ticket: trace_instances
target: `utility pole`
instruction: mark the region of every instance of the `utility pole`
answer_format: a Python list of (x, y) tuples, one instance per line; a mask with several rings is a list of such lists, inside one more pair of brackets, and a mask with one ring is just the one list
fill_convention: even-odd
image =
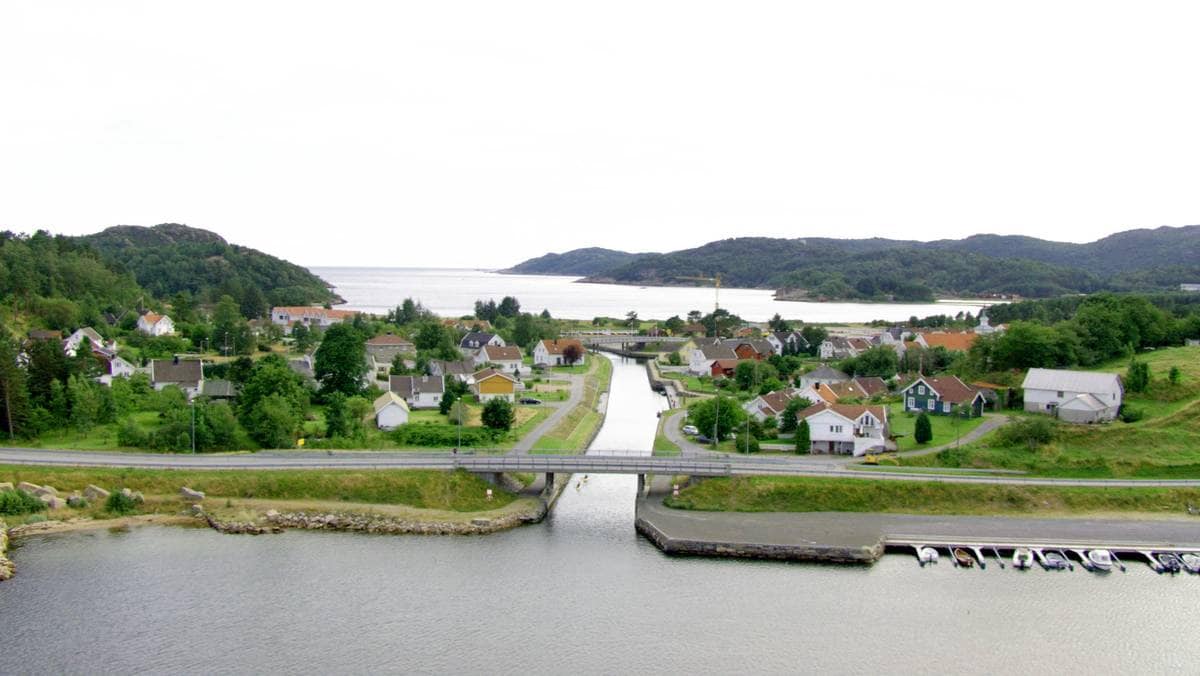
[(191, 410), (191, 451), (194, 456), (196, 451), (195, 446), (195, 403), (193, 398), (189, 403)]

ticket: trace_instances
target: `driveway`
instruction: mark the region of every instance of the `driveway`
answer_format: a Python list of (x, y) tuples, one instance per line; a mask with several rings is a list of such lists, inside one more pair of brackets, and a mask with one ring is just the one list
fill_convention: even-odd
[(522, 454), (528, 453), (542, 436), (556, 427), (559, 423), (583, 398), (585, 376), (576, 374), (555, 374), (555, 378), (567, 377), (571, 382), (568, 399), (562, 402), (545, 404), (556, 409), (515, 445), (508, 453), (509, 455)]

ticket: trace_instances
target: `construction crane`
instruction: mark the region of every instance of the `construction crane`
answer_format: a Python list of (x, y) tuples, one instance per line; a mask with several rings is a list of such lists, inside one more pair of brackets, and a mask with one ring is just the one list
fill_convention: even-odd
[(719, 308), (719, 292), (721, 284), (721, 276), (719, 273), (714, 277), (678, 277), (679, 280), (700, 281), (713, 283), (715, 292), (714, 315)]

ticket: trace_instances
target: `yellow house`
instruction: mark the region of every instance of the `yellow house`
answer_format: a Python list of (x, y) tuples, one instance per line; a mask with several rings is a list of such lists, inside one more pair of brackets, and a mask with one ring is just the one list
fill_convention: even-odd
[(505, 373), (489, 368), (475, 373), (471, 379), (471, 388), (481, 402), (485, 402), (491, 399), (499, 397), (506, 399), (510, 402), (514, 401), (516, 380)]

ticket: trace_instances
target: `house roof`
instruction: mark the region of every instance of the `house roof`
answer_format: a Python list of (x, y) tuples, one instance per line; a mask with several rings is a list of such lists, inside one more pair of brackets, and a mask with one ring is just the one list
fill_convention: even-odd
[(548, 354), (553, 355), (561, 355), (567, 346), (574, 345), (579, 349), (582, 355), (584, 349), (582, 343), (576, 339), (563, 339), (545, 339), (541, 341), (541, 344)]
[(154, 312), (146, 312), (140, 319), (144, 319), (147, 324), (152, 325), (156, 324), (165, 317), (161, 315)]
[(930, 348), (937, 347), (942, 347), (951, 351), (967, 351), (978, 338), (978, 334), (971, 332), (952, 333), (942, 332), (931, 332), (922, 334), (924, 341)]
[(1029, 370), (1022, 384), (1023, 389), (1032, 389), (1076, 392), (1107, 393), (1122, 391), (1119, 376), (1113, 373), (1034, 368)]
[(735, 358), (733, 359), (718, 359), (713, 361), (710, 366), (725, 370), (735, 369), (740, 360)]
[(472, 331), (466, 334), (460, 342), (460, 347), (474, 347), (484, 345), (496, 337), (494, 333)]
[(819, 402), (797, 413), (797, 420), (802, 420), (824, 411), (831, 411), (854, 422), (865, 413), (870, 412), (873, 416), (882, 421), (887, 421), (887, 410), (885, 406), (852, 405), (834, 404), (823, 402)]
[(323, 307), (311, 306), (276, 306), (271, 309), (272, 316), (281, 313), (285, 313), (294, 320), (296, 317), (317, 318), (323, 318), (341, 320), (353, 317), (357, 312), (349, 310), (328, 309)]
[(829, 380), (846, 381), (850, 379), (850, 376), (838, 370), (828, 366), (822, 366), (814, 370), (803, 374), (802, 377)]
[(972, 402), (977, 396), (982, 396), (979, 390), (964, 383), (955, 376), (932, 377), (924, 376), (905, 387), (904, 391), (908, 390), (919, 383), (923, 382), (937, 393), (942, 401), (957, 404)]
[(58, 340), (62, 338), (62, 331), (52, 330), (33, 329), (29, 331), (29, 337), (34, 340)]
[(389, 390), (398, 394), (406, 399), (422, 393), (439, 394), (444, 392), (445, 384), (443, 376), (394, 376), (389, 377)]
[(886, 382), (881, 377), (856, 377), (851, 381), (854, 383), (869, 396), (874, 396), (882, 393), (886, 393), (888, 389)]
[(366, 345), (371, 346), (397, 346), (402, 347), (413, 343), (400, 336), (392, 334), (384, 334), (372, 338), (366, 341)]
[(795, 389), (788, 388), (788, 389), (773, 391), (759, 397), (761, 402), (760, 409), (773, 415), (777, 415), (785, 410), (789, 401), (797, 396)]
[(736, 338), (722, 341), (723, 345), (733, 350), (743, 345), (747, 345), (760, 355), (769, 355), (775, 352), (774, 348), (768, 340), (759, 338)]
[(186, 360), (164, 359), (162, 360), (152, 360), (151, 365), (151, 371), (153, 382), (158, 383), (197, 383), (203, 380), (203, 369), (201, 360)]
[(514, 383), (517, 381), (514, 378), (503, 372), (495, 369), (487, 368), (473, 374), (473, 378), (476, 383), (492, 378), (499, 377)]
[(519, 346), (498, 346), (488, 345), (483, 348), (484, 356), (491, 361), (519, 361), (523, 358)]
[(205, 380), (202, 384), (201, 394), (208, 397), (231, 398), (236, 396), (236, 391), (232, 382), (228, 380), (218, 379), (213, 380)]
[(848, 345), (854, 349), (860, 351), (864, 351), (872, 347), (871, 342), (867, 339), (855, 337), (856, 338), (848, 338), (847, 341)]
[(712, 344), (698, 347), (702, 355), (705, 360), (726, 360), (730, 359), (737, 360), (736, 352), (731, 348), (723, 344)]
[(94, 346), (102, 346), (104, 342), (103, 338), (93, 327), (85, 327), (75, 331), (83, 337), (87, 337)]
[(865, 398), (869, 396), (865, 390), (852, 381), (847, 381), (843, 382), (835, 382), (827, 384), (819, 384), (814, 386), (814, 390), (818, 396), (830, 403), (834, 403), (845, 398)]
[(475, 364), (468, 360), (449, 361), (441, 360), (432, 360), (429, 364), (434, 365), (446, 375), (467, 375), (472, 374), (475, 370)]
[(407, 403), (400, 396), (393, 392), (389, 391), (380, 395), (373, 403), (373, 409), (376, 416), (377, 416), (390, 405), (396, 405), (407, 411), (409, 410)]

